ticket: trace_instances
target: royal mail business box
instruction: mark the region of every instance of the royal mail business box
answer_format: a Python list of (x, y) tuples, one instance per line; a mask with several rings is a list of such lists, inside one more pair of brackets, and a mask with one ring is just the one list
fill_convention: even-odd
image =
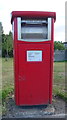
[(56, 17), (56, 13), (54, 12), (47, 12), (21, 11), (13, 11), (11, 21), (13, 30), (13, 34), (14, 52), (14, 70), (15, 88), (15, 99), (16, 105), (40, 105), (52, 103), (52, 88), (53, 70), (53, 52), (54, 44), (54, 24)]

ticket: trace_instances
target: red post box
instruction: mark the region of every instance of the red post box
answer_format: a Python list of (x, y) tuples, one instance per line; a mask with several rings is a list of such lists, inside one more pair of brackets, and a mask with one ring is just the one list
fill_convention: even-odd
[(11, 22), (13, 27), (13, 31), (14, 47), (14, 68), (15, 86), (15, 99), (16, 105), (40, 105), (52, 103), (52, 88), (53, 70), (53, 60), (54, 38), (54, 23), (56, 19), (56, 13), (54, 12), (47, 12), (29, 11), (13, 11), (12, 14)]

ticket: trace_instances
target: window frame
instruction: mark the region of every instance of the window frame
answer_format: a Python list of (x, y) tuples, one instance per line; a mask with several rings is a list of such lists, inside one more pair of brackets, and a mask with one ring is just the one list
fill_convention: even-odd
[(21, 39), (21, 17), (19, 17), (17, 18), (17, 22), (18, 34), (18, 40), (21, 41), (34, 42), (38, 42), (47, 41), (51, 40), (51, 19), (53, 18), (47, 18), (48, 20), (48, 38), (46, 39), (34, 39), (36, 40), (32, 39)]

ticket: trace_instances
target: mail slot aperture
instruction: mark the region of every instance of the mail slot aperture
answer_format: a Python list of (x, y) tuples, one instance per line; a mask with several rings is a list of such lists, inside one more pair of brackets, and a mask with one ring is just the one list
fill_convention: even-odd
[(29, 19), (17, 18), (18, 24), (18, 40), (25, 41), (31, 41), (29, 42), (35, 41), (33, 42), (44, 41), (51, 40), (51, 18), (37, 19)]

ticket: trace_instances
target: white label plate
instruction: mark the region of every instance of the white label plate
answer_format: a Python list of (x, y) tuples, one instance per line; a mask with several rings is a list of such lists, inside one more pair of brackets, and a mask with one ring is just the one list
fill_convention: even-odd
[(34, 51), (27, 51), (27, 61), (42, 61), (42, 51), (38, 51), (32, 50)]

